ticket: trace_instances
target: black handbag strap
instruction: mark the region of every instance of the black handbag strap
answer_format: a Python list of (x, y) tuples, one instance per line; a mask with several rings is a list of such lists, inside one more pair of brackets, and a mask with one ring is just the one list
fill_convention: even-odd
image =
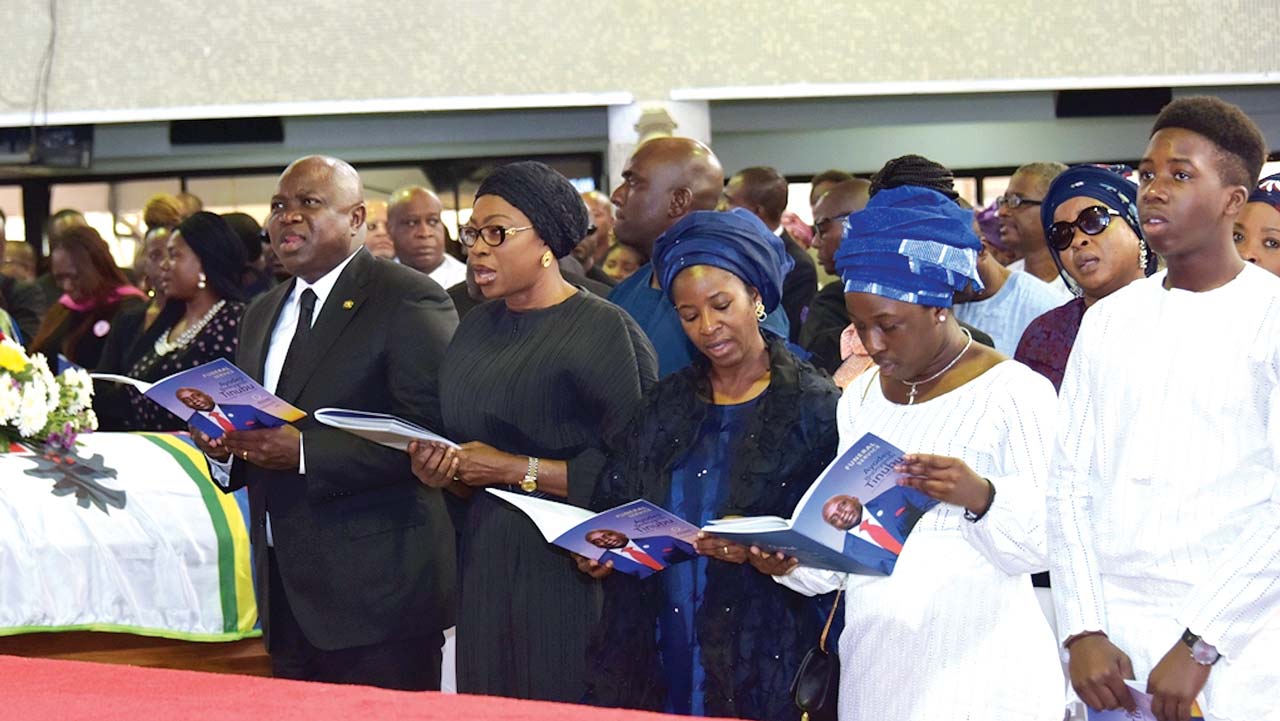
[(826, 650), (826, 643), (829, 632), (839, 605), (840, 600), (843, 589), (838, 589), (831, 611), (825, 624), (820, 639), (819, 647), (825, 654)]

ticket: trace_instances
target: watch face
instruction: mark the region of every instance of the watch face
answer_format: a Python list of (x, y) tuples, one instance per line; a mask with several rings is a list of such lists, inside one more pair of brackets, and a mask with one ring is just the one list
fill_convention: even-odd
[(1218, 659), (1219, 655), (1215, 648), (1198, 639), (1192, 646), (1191, 651), (1192, 656), (1195, 661), (1203, 665), (1213, 665)]

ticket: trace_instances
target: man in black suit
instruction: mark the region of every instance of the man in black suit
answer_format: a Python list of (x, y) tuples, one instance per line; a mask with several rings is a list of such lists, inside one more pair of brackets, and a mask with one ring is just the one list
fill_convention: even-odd
[(775, 233), (781, 237), (788, 254), (794, 262), (794, 266), (785, 276), (781, 303), (790, 324), (788, 340), (796, 343), (809, 306), (818, 291), (816, 265), (806, 251), (781, 228), (781, 219), (788, 202), (788, 182), (775, 168), (759, 166), (746, 168), (731, 177), (724, 189), (722, 208), (737, 207), (745, 208), (757, 216)]
[[(193, 430), (197, 442), (210, 458), (212, 471), (229, 488), (249, 487), (256, 588), (266, 642), (275, 676), (416, 690), (439, 688), (442, 630), (453, 624), (456, 574), (453, 533), (440, 491), (422, 486), (411, 473), (408, 456), (306, 418), (277, 428), (228, 432), (220, 441)], [(391, 413), (429, 428), (439, 428), (438, 365), (458, 321), (446, 292), (424, 275), (351, 247), (365, 218), (360, 179), (352, 167), (337, 159), (314, 156), (297, 160), (283, 172), (272, 199), (268, 230), (272, 248), (293, 277), (252, 302), (241, 321), (236, 364), (284, 400), (308, 412), (331, 406)]]

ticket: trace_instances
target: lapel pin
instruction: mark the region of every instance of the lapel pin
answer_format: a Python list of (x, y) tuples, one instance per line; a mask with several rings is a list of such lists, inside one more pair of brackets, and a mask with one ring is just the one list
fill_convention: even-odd
[(353, 308), (355, 304), (353, 300), (347, 299), (349, 300), (344, 300), (342, 306), (344, 310), (349, 310)]

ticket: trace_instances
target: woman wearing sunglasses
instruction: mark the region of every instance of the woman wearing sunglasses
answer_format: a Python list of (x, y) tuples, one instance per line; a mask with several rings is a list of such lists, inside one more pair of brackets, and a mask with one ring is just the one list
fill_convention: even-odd
[(1256, 264), (1274, 274), (1280, 275), (1280, 174), (1275, 174), (1262, 179), (1249, 197), (1234, 226), (1233, 234), (1237, 250), (1243, 259)]
[(466, 507), (459, 522), (461, 582), (457, 618), (457, 676), (459, 692), (570, 702), (583, 697), (587, 638), (600, 613), (600, 583), (579, 572), (569, 554), (549, 545), (527, 516), (482, 489), (491, 487), (586, 505), (612, 449), (611, 440), (639, 403), (642, 391), (656, 381), (657, 361), (651, 345), (626, 311), (563, 280), (558, 262), (586, 235), (590, 216), (570, 181), (543, 163), (523, 162), (499, 167), (480, 184), (469, 223), (461, 230), (470, 276), (488, 301), (467, 313), (446, 352), (439, 380), (444, 433), (462, 445), (460, 450), (425, 444), (410, 445), (413, 473), (428, 486), (450, 488)]
[(1138, 188), (1115, 170), (1099, 166), (1084, 165), (1071, 168), (1058, 176), (1051, 185), (1041, 206), (1041, 215), (1051, 253), (1069, 287), (1078, 295), (1075, 299), (1036, 318), (1025, 330), (1014, 357), (1048, 378), (1056, 389), (1060, 388), (1066, 364), (1085, 311), (1096, 302), (1133, 281), (1156, 272), (1158, 260), (1143, 241), (1136, 203)]

